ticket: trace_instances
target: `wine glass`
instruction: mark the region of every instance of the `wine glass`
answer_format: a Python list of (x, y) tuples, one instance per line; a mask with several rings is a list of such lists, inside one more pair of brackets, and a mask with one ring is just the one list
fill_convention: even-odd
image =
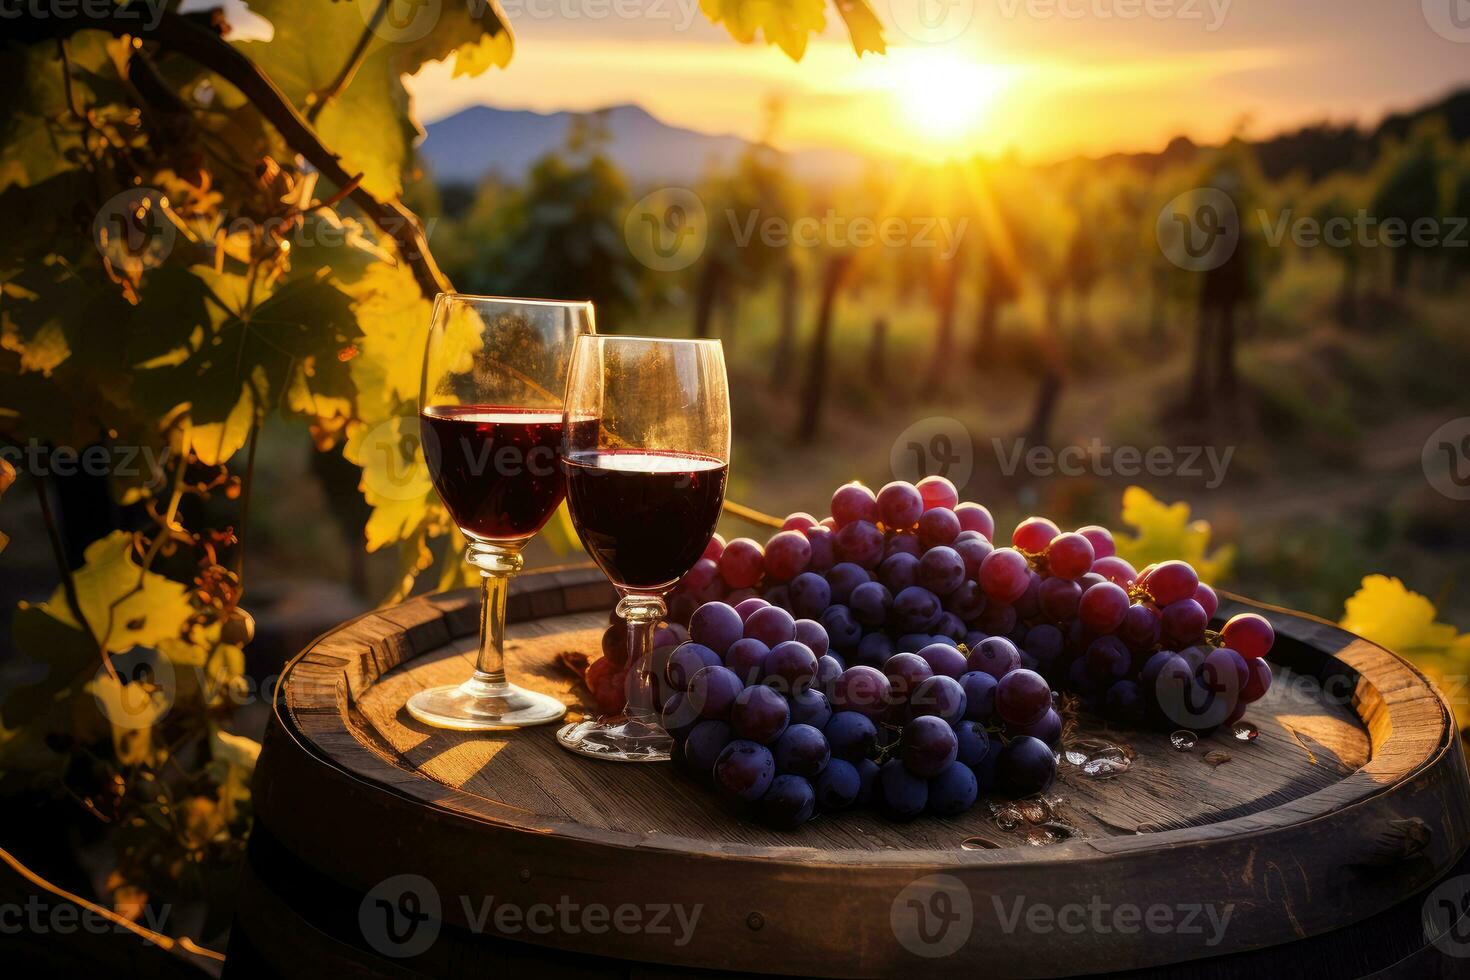
[(420, 406), (422, 444), (432, 480), (452, 519), (467, 539), (466, 561), (483, 576), (479, 647), (474, 673), (465, 683), (425, 689), (409, 699), (407, 709), (414, 718), (431, 726), (468, 731), (518, 728), (557, 721), (567, 709), (558, 699), (507, 683), (504, 666), (504, 633), (509, 580), (523, 567), (522, 548), (545, 525), (565, 497), (565, 478), (560, 465), (565, 384), (574, 340), (594, 332), (592, 304), (441, 294), (436, 301), (424, 361)]
[(622, 595), (616, 611), (627, 620), (629, 659), (626, 707), (619, 715), (566, 725), (557, 733), (561, 746), (581, 754), (620, 761), (660, 761), (669, 759), (673, 740), (659, 724), (649, 667), (653, 631), (666, 612), (664, 597), (703, 554), (720, 517), (728, 471), (730, 440), (729, 398), (723, 351), (719, 341), (662, 339), (620, 336), (583, 336), (576, 341), (567, 383), (564, 458), (571, 518), (585, 548)]

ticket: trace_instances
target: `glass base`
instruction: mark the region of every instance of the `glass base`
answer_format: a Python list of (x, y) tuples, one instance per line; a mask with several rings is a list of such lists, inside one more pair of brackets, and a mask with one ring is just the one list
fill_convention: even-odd
[(460, 685), (449, 685), (427, 689), (412, 696), (405, 705), (409, 714), (421, 723), (435, 727), (463, 731), (507, 730), (549, 723), (562, 719), (567, 709), (564, 704), (550, 696), (478, 675)]
[(599, 759), (622, 762), (662, 762), (670, 760), (673, 747), (673, 738), (653, 720), (634, 718), (606, 721), (586, 721), (565, 725), (557, 732), (557, 741), (564, 749), (577, 754)]

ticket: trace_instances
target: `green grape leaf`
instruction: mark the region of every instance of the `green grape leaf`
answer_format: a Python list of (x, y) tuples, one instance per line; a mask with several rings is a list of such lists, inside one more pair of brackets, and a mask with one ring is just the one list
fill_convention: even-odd
[(491, 67), (508, 65), (514, 46), (509, 24), (494, 0), (452, 0), (414, 5), (387, 2), (387, 15), (374, 22), (378, 0), (302, 4), (296, 0), (248, 0), (248, 6), (275, 26), (271, 41), (241, 41), (238, 47), (264, 70), (299, 108), (306, 109), (329, 93), (361, 39), (367, 38), (366, 52), (345, 90), (323, 107), (315, 125), (324, 142), (340, 155), (347, 170), (363, 174), (362, 186), (377, 196), (398, 198), (406, 176), (414, 170), (414, 142), (423, 135), (412, 117), (410, 99), (401, 77), (414, 74), (427, 63), (455, 57), (454, 75), (477, 75)]
[(1189, 562), (1206, 582), (1220, 582), (1227, 576), (1234, 559), (1234, 548), (1225, 545), (1209, 553), (1211, 527), (1207, 521), (1190, 519), (1190, 507), (1184, 502), (1165, 504), (1140, 487), (1130, 485), (1123, 494), (1121, 521), (1136, 531), (1133, 535), (1115, 534), (1118, 555), (1141, 571), (1149, 564), (1178, 559)]
[(826, 26), (825, 0), (700, 0), (701, 9), (712, 23), (723, 24), (734, 39), (745, 44), (753, 43), (758, 34), (763, 34), (767, 44), (778, 45), (794, 62), (802, 59), (811, 34), (821, 32)]
[[(72, 574), (79, 607), (99, 647), (111, 652), (124, 652), (135, 646), (152, 646), (181, 633), (185, 623), (194, 614), (186, 586), (150, 571), (145, 571), (132, 560), (134, 536), (124, 531), (115, 531), (86, 547), (83, 565)], [(33, 607), (23, 602), (20, 609), (35, 608), (69, 628), (81, 629), (68, 604), (64, 589), (59, 586), (48, 600)]]
[(886, 44), (881, 23), (869, 5), (863, 0), (834, 0), (835, 5), (847, 28), (854, 51), (859, 57), (869, 51), (881, 54), (886, 53)]

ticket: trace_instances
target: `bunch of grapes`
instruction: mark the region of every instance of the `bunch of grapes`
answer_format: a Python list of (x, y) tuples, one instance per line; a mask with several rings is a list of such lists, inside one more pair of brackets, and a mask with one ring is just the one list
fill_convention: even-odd
[(794, 513), (763, 547), (752, 539), (714, 540), (673, 594), (672, 616), (684, 622), (705, 602), (739, 603), (756, 597), (822, 625), (830, 637), (830, 654), (841, 668), (866, 666), (882, 672), (899, 654), (918, 654), (935, 644), (955, 647), (967, 658), (980, 649), (1015, 651), (1015, 666), (1039, 674), (1053, 687), (1078, 693), (1084, 705), (1119, 721), (1204, 731), (1235, 721), (1269, 688), (1272, 673), (1264, 658), (1275, 639), (1269, 622), (1253, 613), (1235, 616), (1217, 633), (1208, 629), (1219, 598), (1186, 561), (1167, 561), (1138, 571), (1115, 553), (1113, 535), (1100, 525), (1065, 532), (1046, 518), (1030, 517), (1016, 526), (1009, 547), (996, 547), (994, 518), (983, 505), (960, 501), (953, 483), (933, 475), (915, 485), (894, 481), (875, 493), (859, 483), (844, 484), (832, 496), (830, 518)]
[(1022, 796), (1049, 786), (1057, 767), (1052, 749), (1062, 730), (1049, 686), (1038, 673), (1018, 667), (1019, 653), (1001, 637), (983, 641), (967, 657), (954, 644), (928, 643), (915, 653), (895, 653), (880, 669), (867, 665), (848, 666), (831, 650), (829, 632), (819, 621), (801, 618), (762, 597), (746, 597), (734, 606), (716, 600), (700, 605), (691, 616), (688, 640), (650, 663), (673, 691), (663, 705), (662, 721), (676, 740), (676, 759), (689, 772), (731, 802), (751, 808), (775, 826), (793, 828), (817, 814), (873, 803), (893, 819), (909, 819), (926, 812), (948, 817), (969, 810), (981, 793), (1000, 788)]

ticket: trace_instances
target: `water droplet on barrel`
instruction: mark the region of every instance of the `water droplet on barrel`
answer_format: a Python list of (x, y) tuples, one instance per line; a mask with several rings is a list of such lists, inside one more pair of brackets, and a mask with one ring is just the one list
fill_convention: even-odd
[(1170, 736), (1170, 742), (1175, 750), (1183, 752), (1191, 751), (1195, 747), (1197, 739), (1194, 733), (1183, 729), (1174, 731)]
[(1083, 765), (1087, 759), (1086, 753), (1076, 750), (1069, 750), (1063, 753), (1063, 758), (1071, 765), (1079, 767)]
[(1232, 728), (1232, 735), (1236, 740), (1244, 742), (1250, 742), (1255, 740), (1259, 734), (1259, 730), (1255, 725), (1245, 722), (1239, 722)]
[(1112, 776), (1127, 771), (1131, 765), (1129, 758), (1120, 748), (1105, 748), (1095, 753), (1088, 758), (1081, 768), (1085, 775), (1101, 778)]

